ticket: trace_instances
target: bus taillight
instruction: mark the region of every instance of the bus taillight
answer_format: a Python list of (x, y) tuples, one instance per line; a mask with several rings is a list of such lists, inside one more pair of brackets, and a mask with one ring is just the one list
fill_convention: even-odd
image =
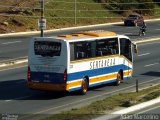
[(32, 81), (31, 80), (31, 74), (30, 67), (28, 65), (27, 77), (28, 82)]
[(65, 69), (64, 72), (64, 83), (66, 83), (67, 79), (67, 69)]

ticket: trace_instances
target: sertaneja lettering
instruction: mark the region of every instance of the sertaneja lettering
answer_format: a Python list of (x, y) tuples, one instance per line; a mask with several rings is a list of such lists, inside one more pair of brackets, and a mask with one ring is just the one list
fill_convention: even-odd
[(107, 67), (115, 65), (115, 58), (111, 58), (113, 59), (99, 60), (90, 62), (90, 69), (96, 69), (100, 68)]
[(35, 45), (35, 50), (42, 51), (48, 50), (59, 51), (60, 50), (60, 46), (55, 46), (41, 45)]

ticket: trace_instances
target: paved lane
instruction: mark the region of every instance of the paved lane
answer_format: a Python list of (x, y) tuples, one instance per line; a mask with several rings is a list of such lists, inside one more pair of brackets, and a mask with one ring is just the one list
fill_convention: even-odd
[(134, 69), (134, 73), (133, 78), (127, 81), (124, 81), (120, 86), (116, 86), (110, 85), (98, 87), (90, 90), (85, 96), (74, 94), (63, 94), (49, 93), (42, 91), (33, 91), (26, 88), (25, 83), (27, 68), (25, 67), (14, 69), (3, 71), (0, 72), (0, 106), (0, 113), (6, 113), (31, 114), (35, 113), (44, 114), (51, 114), (64, 110), (70, 109), (70, 108), (88, 104), (93, 101), (95, 101), (114, 94), (126, 91), (135, 90), (135, 79), (138, 79), (140, 84), (140, 88), (147, 87), (154, 84), (160, 83), (160, 64), (158, 63), (155, 65), (151, 65), (146, 67), (146, 65), (152, 64), (159, 61), (160, 57), (157, 57), (160, 55), (159, 53), (160, 49), (159, 45), (160, 43), (154, 43), (150, 44), (142, 45), (138, 46), (139, 50), (139, 54), (134, 56), (134, 64), (135, 62)]
[[(89, 30), (106, 30), (113, 31), (119, 34), (124, 34), (129, 36), (132, 40), (143, 39), (150, 37), (152, 37), (159, 36), (160, 28), (160, 21), (155, 21), (157, 22), (148, 22), (147, 25), (147, 35), (143, 37), (138, 36), (139, 28), (140, 27), (126, 27), (122, 25), (111, 25), (100, 27), (87, 28), (83, 28), (75, 30), (62, 30), (55, 32), (45, 34), (45, 36), (53, 36), (62, 34), (66, 34), (80, 31)], [(29, 41), (33, 35), (27, 36), (7, 37), (0, 37), (0, 61), (5, 60), (21, 57), (29, 55), (28, 54), (28, 49)], [(40, 36), (38, 35), (34, 35), (35, 36)]]

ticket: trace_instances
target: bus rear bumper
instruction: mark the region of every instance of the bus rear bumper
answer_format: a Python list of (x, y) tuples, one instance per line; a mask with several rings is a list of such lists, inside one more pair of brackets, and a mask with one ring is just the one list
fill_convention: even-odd
[(41, 83), (27, 82), (27, 87), (34, 90), (39, 90), (52, 91), (67, 91), (67, 85), (65, 84), (59, 84), (45, 83)]

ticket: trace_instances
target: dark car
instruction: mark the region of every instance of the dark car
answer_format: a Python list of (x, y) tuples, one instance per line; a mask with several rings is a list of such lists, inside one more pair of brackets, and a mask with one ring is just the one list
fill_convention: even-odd
[(124, 25), (127, 26), (141, 26), (143, 24), (144, 20), (142, 16), (137, 14), (133, 15), (135, 14), (131, 15), (130, 15), (125, 19), (124, 20)]

